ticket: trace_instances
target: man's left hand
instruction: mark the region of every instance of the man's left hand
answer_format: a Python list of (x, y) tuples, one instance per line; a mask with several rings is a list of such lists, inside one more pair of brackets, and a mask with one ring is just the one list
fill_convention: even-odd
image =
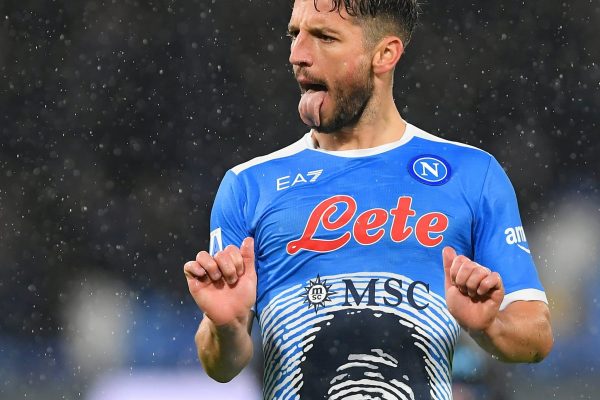
[(461, 326), (468, 331), (484, 331), (491, 326), (498, 314), (500, 306), (504, 298), (504, 287), (500, 275), (462, 255), (458, 255), (452, 247), (445, 247), (442, 252), (445, 277), (445, 283), (446, 301), (449, 311)]

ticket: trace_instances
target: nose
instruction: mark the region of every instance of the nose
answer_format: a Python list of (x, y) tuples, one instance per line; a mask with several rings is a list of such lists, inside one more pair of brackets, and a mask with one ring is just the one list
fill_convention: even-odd
[(291, 44), (289, 61), (292, 65), (297, 66), (310, 67), (313, 63), (312, 52), (310, 46), (310, 39), (304, 32), (300, 32), (293, 40)]

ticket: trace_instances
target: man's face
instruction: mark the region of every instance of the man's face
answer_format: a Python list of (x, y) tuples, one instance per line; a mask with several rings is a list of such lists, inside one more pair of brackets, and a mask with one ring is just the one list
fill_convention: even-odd
[(321, 132), (334, 132), (346, 127), (352, 127), (360, 119), (373, 92), (373, 80), (371, 72), (371, 58), (365, 46), (363, 29), (356, 19), (342, 10), (341, 15), (336, 11), (330, 12), (331, 6), (330, 0), (317, 0), (318, 12), (315, 8), (313, 0), (295, 0), (289, 26), (289, 33), (292, 38), (290, 60), (300, 87), (302, 97), (299, 108), (302, 119), (310, 126), (316, 128)]

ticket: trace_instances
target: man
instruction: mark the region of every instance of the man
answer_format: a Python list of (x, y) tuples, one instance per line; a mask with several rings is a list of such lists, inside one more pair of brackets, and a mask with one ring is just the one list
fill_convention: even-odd
[(299, 106), (300, 117), (312, 130), (291, 146), (240, 165), (227, 172), (218, 191), (212, 211), (210, 252), (202, 251), (183, 267), (191, 294), (205, 316), (195, 336), (199, 357), (208, 375), (226, 383), (248, 364), (253, 352), (249, 333), (255, 313), (261, 328), (265, 358), (264, 395), (266, 399), (321, 399), (328, 398), (451, 399), (451, 358), (460, 327), (466, 330), (481, 346), (497, 358), (511, 362), (537, 362), (546, 356), (553, 345), (547, 303), (526, 243), (512, 186), (497, 161), (482, 150), (437, 138), (402, 120), (392, 97), (393, 73), (415, 26), (418, 6), (414, 0), (295, 0), (289, 26), (291, 41), (290, 59), (302, 94)]

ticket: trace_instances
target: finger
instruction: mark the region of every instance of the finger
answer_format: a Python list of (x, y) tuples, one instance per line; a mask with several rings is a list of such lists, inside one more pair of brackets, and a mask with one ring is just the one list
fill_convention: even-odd
[(475, 264), (475, 268), (469, 277), (466, 283), (467, 292), (470, 297), (476, 297), (478, 294), (478, 290), (480, 285), (483, 280), (491, 274), (490, 270), (482, 266)]
[(255, 259), (254, 244), (254, 240), (252, 237), (248, 237), (243, 240), (240, 250), (243, 259), (244, 271), (252, 275), (255, 275)]
[(487, 294), (493, 291), (493, 290), (502, 289), (502, 280), (500, 276), (497, 272), (491, 272), (486, 278), (482, 280), (477, 291), (478, 295), (482, 296)]
[(188, 279), (200, 279), (206, 276), (206, 272), (197, 261), (188, 261), (188, 262), (184, 264), (184, 273)]
[(231, 250), (229, 249), (217, 253), (214, 258), (218, 265), (221, 275), (227, 283), (231, 284), (235, 284), (237, 281), (237, 274), (231, 254)]
[(458, 289), (463, 295), (469, 295), (467, 286), (467, 282), (471, 275), (475, 270), (475, 266), (471, 261), (467, 261), (459, 267), (455, 277), (455, 285)]
[(244, 269), (244, 264), (240, 249), (235, 246), (231, 245), (230, 245), (226, 247), (225, 251), (228, 251), (231, 258), (232, 258), (233, 264), (236, 270), (237, 276), (239, 276), (243, 275)]
[[(206, 251), (201, 251), (196, 255), (196, 260), (205, 271), (212, 281), (217, 281), (221, 279), (222, 275), (220, 271), (219, 267), (215, 259), (209, 255)], [(216, 257), (219, 253), (214, 256)]]
[(464, 286), (468, 277), (472, 271), (473, 267), (473, 263), (470, 259), (462, 255), (455, 258), (450, 269), (450, 273), (451, 283), (456, 286)]
[(452, 263), (457, 256), (456, 251), (452, 247), (448, 246), (442, 250), (443, 263), (445, 280), (445, 288), (447, 289), (452, 286), (452, 282), (450, 274), (450, 270), (452, 265)]

